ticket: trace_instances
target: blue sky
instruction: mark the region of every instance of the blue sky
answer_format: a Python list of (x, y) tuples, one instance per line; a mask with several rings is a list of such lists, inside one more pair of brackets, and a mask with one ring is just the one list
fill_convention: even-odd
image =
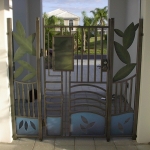
[(91, 15), (90, 11), (95, 9), (96, 8), (102, 8), (108, 5), (108, 0), (43, 0), (43, 12), (49, 12), (51, 11), (59, 8), (67, 11), (76, 15), (80, 17), (80, 24), (83, 24), (81, 23), (82, 21), (81, 12), (84, 11), (86, 11), (88, 16), (92, 16), (92, 13)]

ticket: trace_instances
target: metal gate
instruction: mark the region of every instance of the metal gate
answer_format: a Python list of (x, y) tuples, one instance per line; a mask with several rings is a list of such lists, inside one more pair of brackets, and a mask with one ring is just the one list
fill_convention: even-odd
[[(12, 106), (12, 111), (14, 139), (18, 137), (38, 137), (42, 140), (42, 136), (46, 136), (50, 137), (55, 136), (81, 136), (106, 137), (107, 141), (109, 141), (111, 136), (132, 136), (135, 140), (136, 133), (138, 106), (138, 102), (135, 101), (138, 99), (138, 94), (135, 94), (135, 88), (139, 90), (140, 66), (140, 62), (137, 61), (137, 65), (136, 66), (137, 70), (134, 75), (127, 77), (135, 67), (128, 58), (128, 52), (120, 52), (121, 47), (118, 42), (114, 42), (114, 32), (126, 41), (130, 38), (132, 41), (122, 46), (130, 47), (133, 41), (134, 35), (139, 25), (139, 28), (137, 60), (141, 58), (139, 54), (141, 47), (142, 19), (138, 25), (130, 24), (124, 32), (117, 29), (114, 30), (114, 19), (109, 19), (108, 26), (53, 26), (47, 26), (43, 23), (43, 44), (47, 42), (46, 48), (44, 44), (43, 51), (40, 57), (40, 20), (37, 18), (36, 25), (36, 35), (34, 34), (26, 38), (24, 30), (20, 23), (17, 24), (18, 29), (16, 33), (11, 31), (11, 19), (8, 19), (8, 34), (10, 75)], [(119, 59), (126, 64), (125, 69), (120, 69), (113, 78), (113, 60), (114, 46)], [(35, 57), (30, 57), (36, 60), (36, 69), (30, 64), (22, 60), (22, 56), (26, 53)], [(12, 33), (19, 46), (15, 54), (12, 54)], [(23, 73), (24, 69), (28, 70), (27, 75), (19, 82), (18, 77)], [(41, 98), (41, 83), (44, 82), (44, 92)], [(21, 66), (15, 68), (15, 74), (13, 68), (13, 62), (17, 63)], [(32, 43), (36, 36), (36, 53)], [(41, 59), (43, 63), (44, 72), (41, 71)], [(41, 74), (45, 75), (44, 76), (41, 82), (41, 75)], [(135, 29), (133, 33), (131, 33), (131, 28)]]

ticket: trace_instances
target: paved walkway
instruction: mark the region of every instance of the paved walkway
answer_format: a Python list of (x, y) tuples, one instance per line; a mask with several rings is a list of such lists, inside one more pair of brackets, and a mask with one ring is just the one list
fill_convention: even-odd
[(114, 139), (107, 143), (105, 139), (95, 138), (58, 138), (52, 139), (54, 138), (45, 139), (41, 142), (37, 139), (28, 139), (22, 138), (12, 142), (11, 144), (6, 144), (0, 143), (0, 150), (150, 150), (150, 145), (148, 144), (139, 144), (135, 141), (130, 140), (132, 139), (126, 138), (122, 138)]

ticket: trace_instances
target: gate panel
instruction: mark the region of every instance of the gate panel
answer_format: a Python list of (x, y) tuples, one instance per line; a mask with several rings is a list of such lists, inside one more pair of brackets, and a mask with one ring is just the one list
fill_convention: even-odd
[[(141, 53), (142, 35), (142, 31), (143, 23), (141, 19), (140, 18), (139, 23), (135, 24), (133, 22), (126, 28), (124, 32), (121, 31), (117, 29), (115, 29), (115, 33), (122, 38), (123, 44), (120, 44), (115, 41), (114, 42), (115, 49), (117, 54), (119, 58), (124, 64), (124, 66), (118, 70), (118, 72), (114, 75), (113, 79), (112, 94), (113, 94), (111, 108), (111, 128), (110, 134), (113, 136), (127, 136), (132, 137), (135, 141), (136, 137), (137, 117), (138, 113), (139, 93), (140, 73)], [(132, 44), (134, 41), (135, 36), (138, 28), (139, 31), (137, 43), (137, 53), (136, 51), (137, 58), (137, 62), (133, 63), (130, 55), (128, 51), (128, 49)], [(119, 34), (122, 33), (122, 35)]]
[[(12, 109), (13, 127), (13, 138), (15, 139), (18, 137), (39, 137), (40, 141), (42, 138), (42, 130), (41, 109), (41, 98), (40, 77), (40, 67), (35, 68), (31, 63), (26, 60), (24, 56), (29, 56), (37, 62), (35, 66), (40, 66), (40, 34), (39, 19), (37, 19), (36, 24), (36, 33), (34, 33), (28, 37), (26, 37), (24, 28), (21, 23), (22, 22), (17, 21), (16, 26), (17, 30), (16, 32), (12, 32), (12, 26), (11, 19), (8, 19), (8, 41), (9, 53), (10, 77), (11, 90), (9, 91), (11, 92), (12, 106), (11, 111)], [(15, 42), (17, 42), (18, 48), (15, 52), (13, 55), (13, 53), (12, 44), (13, 46), (12, 36)], [(35, 39), (35, 38), (36, 37), (36, 47), (35, 49), (33, 43)]]
[[(109, 28), (109, 26), (98, 26), (94, 27), (90, 26), (86, 27), (78, 26), (72, 26), (77, 29), (74, 33), (69, 26), (48, 26), (44, 25), (44, 41), (45, 44), (45, 37), (48, 42), (47, 47), (44, 47), (44, 66), (45, 70), (44, 75), (45, 79), (44, 80), (45, 83), (44, 88), (45, 89), (44, 96), (44, 110), (45, 132), (46, 136), (106, 136), (107, 110), (107, 104), (106, 97), (107, 93), (106, 89), (107, 81), (107, 76), (108, 62), (106, 58), (107, 56), (105, 52), (107, 48), (106, 45), (107, 40), (103, 39), (104, 37), (104, 31), (106, 32)], [(54, 60), (58, 52), (64, 47), (60, 45), (60, 49), (56, 45), (55, 37), (64, 37), (71, 36), (75, 37), (74, 38), (74, 69), (73, 71), (68, 71), (64, 69), (60, 71), (57, 71), (54, 66), (57, 60)], [(92, 34), (93, 38), (92, 46), (90, 45), (91, 41), (90, 40)], [(50, 32), (55, 33), (53, 40)], [(93, 49), (93, 55), (90, 54), (91, 49)], [(50, 48), (50, 45), (54, 45), (53, 49)], [(48, 35), (45, 32), (49, 30)], [(60, 61), (59, 58), (57, 63)], [(58, 51), (56, 54), (55, 51)], [(111, 49), (112, 47), (108, 48)]]

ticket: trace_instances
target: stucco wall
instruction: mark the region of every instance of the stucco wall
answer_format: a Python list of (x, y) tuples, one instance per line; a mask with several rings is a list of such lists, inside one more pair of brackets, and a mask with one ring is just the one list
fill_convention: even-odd
[(141, 17), (143, 18), (144, 24), (143, 23), (144, 27), (143, 34), (144, 32), (143, 40), (142, 57), (142, 61), (141, 80), (140, 92), (139, 111), (138, 120), (137, 137), (137, 141), (140, 143), (146, 143), (150, 142), (150, 114), (149, 116), (150, 108), (150, 39), (150, 19), (149, 14), (150, 16), (150, 10), (149, 8), (150, 4), (150, 0), (142, 0), (141, 3), (142, 3), (141, 8)]
[(9, 81), (8, 62), (8, 56), (7, 51), (8, 53), (7, 38), (7, 18), (11, 18), (12, 17), (11, 12), (9, 8), (9, 0), (0, 0), (0, 38), (0, 142), (6, 142), (8, 143), (12, 141), (12, 131), (11, 116), (10, 97)]

